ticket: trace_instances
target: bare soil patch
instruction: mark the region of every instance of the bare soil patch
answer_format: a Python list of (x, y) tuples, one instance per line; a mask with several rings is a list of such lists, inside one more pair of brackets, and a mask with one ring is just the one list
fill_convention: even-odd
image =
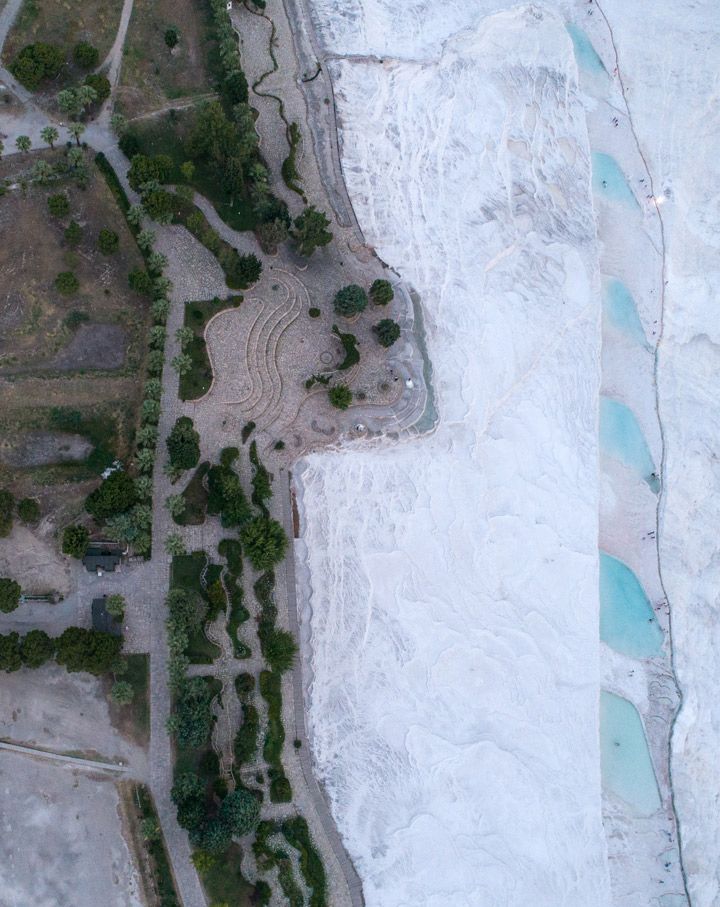
[(92, 444), (81, 435), (37, 431), (24, 433), (15, 441), (11, 438), (3, 438), (0, 442), (0, 461), (10, 466), (25, 467), (84, 461), (92, 450)]
[(121, 368), (125, 360), (126, 333), (120, 325), (112, 324), (87, 324), (79, 327), (67, 345), (57, 353), (53, 359), (47, 364), (51, 370), (65, 371), (84, 369), (113, 370)]
[[(120, 87), (116, 97), (116, 103), (125, 115), (131, 118), (169, 105), (173, 101), (207, 93), (214, 89), (208, 63), (209, 55), (212, 51), (212, 43), (209, 39), (206, 4), (195, 0), (135, 0), (124, 50)], [(172, 25), (178, 27), (180, 34), (179, 43), (172, 50), (166, 45), (164, 37), (166, 29)]]

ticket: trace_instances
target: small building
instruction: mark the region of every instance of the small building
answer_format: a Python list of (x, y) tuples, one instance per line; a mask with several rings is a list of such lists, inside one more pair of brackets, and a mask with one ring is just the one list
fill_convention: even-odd
[(101, 575), (106, 572), (114, 572), (116, 568), (122, 559), (121, 552), (117, 549), (106, 547), (91, 546), (87, 550), (83, 558), (83, 563), (88, 572), (95, 573)]
[(113, 616), (109, 614), (106, 608), (106, 601), (107, 595), (102, 597), (94, 599), (91, 606), (92, 616), (92, 626), (94, 630), (105, 632), (117, 636), (122, 636), (122, 625)]

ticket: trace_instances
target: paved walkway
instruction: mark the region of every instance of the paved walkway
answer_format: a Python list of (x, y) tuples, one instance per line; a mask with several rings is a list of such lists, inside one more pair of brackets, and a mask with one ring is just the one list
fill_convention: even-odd
[(100, 770), (117, 773), (128, 773), (128, 767), (124, 765), (78, 757), (17, 744), (12, 744), (0, 741), (0, 750), (4, 750), (34, 757), (38, 757), (79, 767), (92, 770)]

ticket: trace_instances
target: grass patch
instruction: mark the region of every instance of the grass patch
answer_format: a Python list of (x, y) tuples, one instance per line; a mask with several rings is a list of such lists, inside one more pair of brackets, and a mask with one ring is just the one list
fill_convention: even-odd
[(208, 392), (212, 383), (213, 376), (204, 336), (205, 326), (212, 316), (227, 309), (237, 307), (240, 303), (243, 297), (231, 297), (225, 300), (215, 299), (208, 301), (186, 303), (184, 315), (184, 325), (191, 328), (194, 333), (193, 339), (186, 349), (192, 360), (192, 369), (180, 377), (179, 393), (182, 400), (197, 400)]
[[(206, 556), (204, 552), (200, 551), (185, 555), (172, 557), (170, 588), (179, 587), (195, 593), (209, 604), (207, 593), (200, 580), (206, 564)], [(220, 655), (220, 648), (206, 637), (203, 624), (196, 628), (190, 636), (186, 653), (191, 662), (197, 664), (210, 664)], [(217, 579), (221, 570), (220, 565), (210, 565), (207, 570), (206, 579), (208, 588)]]
[[(192, 128), (196, 113), (192, 109), (177, 111), (131, 124), (128, 134), (136, 140), (140, 153), (148, 155), (166, 154), (174, 162), (169, 182), (176, 184), (185, 182), (180, 170), (180, 165), (191, 157), (185, 150), (184, 143)], [(190, 185), (211, 203), (222, 220), (232, 228), (240, 232), (253, 230), (258, 222), (248, 198), (233, 197), (225, 190), (214, 166), (204, 160), (196, 160), (194, 173)]]
[[(134, 691), (134, 697), (130, 705), (120, 705), (109, 699), (109, 713), (111, 721), (118, 730), (132, 739), (142, 747), (148, 746), (150, 719), (148, 683), (149, 685), (149, 656), (145, 654), (128, 654), (124, 659), (128, 668), (122, 676), (117, 675), (117, 679), (131, 683)], [(108, 678), (108, 691), (112, 684)]]
[(226, 904), (230, 907), (250, 907), (253, 903), (254, 886), (243, 876), (241, 867), (242, 851), (237, 843), (232, 843), (225, 854), (209, 869), (201, 874), (201, 879), (209, 900), (213, 904)]
[(182, 493), (182, 497), (185, 501), (185, 509), (179, 517), (175, 517), (174, 521), (180, 525), (202, 525), (205, 521), (206, 517), (208, 494), (203, 485), (203, 479), (210, 467), (209, 462), (204, 462), (199, 465), (188, 484)]
[(267, 704), (268, 716), (268, 725), (263, 747), (263, 757), (269, 767), (269, 776), (271, 780), (270, 793), (271, 802), (290, 802), (292, 798), (291, 786), (284, 773), (281, 758), (285, 735), (282, 719), (282, 702), (281, 677), (279, 673), (265, 670), (260, 673), (260, 691)]
[[(156, 894), (159, 907), (181, 907), (181, 902), (176, 890), (168, 856), (161, 833), (153, 840), (144, 839), (144, 846), (149, 858), (154, 890)], [(160, 829), (160, 824), (153, 800), (148, 788), (143, 785), (135, 785), (132, 794), (132, 802), (135, 812), (135, 818), (140, 822), (147, 820)]]
[(300, 869), (306, 884), (312, 891), (309, 903), (310, 907), (327, 907), (327, 883), (325, 870), (319, 854), (312, 841), (306, 820), (301, 816), (283, 820), (281, 827), (282, 832), (286, 839), (300, 854)]

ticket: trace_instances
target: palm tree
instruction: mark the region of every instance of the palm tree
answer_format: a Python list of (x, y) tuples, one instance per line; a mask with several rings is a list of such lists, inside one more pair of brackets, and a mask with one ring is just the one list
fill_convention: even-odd
[(82, 123), (70, 123), (67, 127), (68, 132), (75, 138), (78, 148), (80, 145), (80, 137), (84, 132), (86, 128)]
[(18, 150), (24, 153), (28, 152), (32, 145), (30, 137), (24, 135), (20, 135), (16, 140), (16, 146)]
[(0, 142), (0, 158), (1, 158), (4, 151), (4, 144), (1, 140)]
[(43, 186), (48, 184), (55, 174), (54, 168), (45, 161), (40, 160), (35, 163), (32, 172), (32, 177), (38, 184)]
[(54, 126), (46, 126), (41, 131), (40, 135), (43, 141), (47, 143), (51, 149), (54, 149), (54, 143), (59, 137), (59, 132)]

